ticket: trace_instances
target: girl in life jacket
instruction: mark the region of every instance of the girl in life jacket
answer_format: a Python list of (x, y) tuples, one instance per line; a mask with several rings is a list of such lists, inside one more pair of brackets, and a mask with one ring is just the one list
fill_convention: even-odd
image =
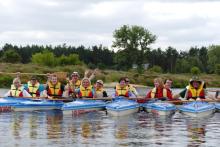
[(160, 99), (167, 98), (170, 100), (172, 99), (172, 94), (170, 90), (166, 90), (168, 89), (164, 87), (163, 80), (160, 78), (155, 78), (154, 81), (154, 88), (147, 93), (146, 98), (156, 98)]
[(115, 94), (114, 92), (113, 97), (121, 96), (126, 97), (136, 97), (130, 90), (128, 86), (126, 84), (126, 78), (122, 77), (121, 79), (120, 77), (119, 83), (116, 85), (115, 90)]
[(102, 80), (97, 80), (95, 85), (94, 86), (95, 93), (94, 98), (99, 98), (108, 97), (107, 92), (104, 90), (103, 85), (104, 84)]
[(46, 98), (47, 97), (51, 99), (54, 98), (58, 98), (63, 96), (64, 89), (64, 85), (61, 84), (58, 80), (57, 76), (54, 74), (52, 75), (51, 76), (51, 80), (48, 82), (46, 87), (44, 91), (43, 90), (43, 94)]
[(91, 80), (90, 82), (89, 78), (84, 78), (83, 77), (82, 82), (79, 88), (77, 90), (76, 88), (77, 97), (81, 98), (85, 97), (83, 98), (92, 98), (94, 97), (94, 93), (95, 93), (93, 88), (91, 84)]
[(16, 97), (31, 97), (31, 96), (24, 88), (21, 83), (20, 78), (16, 77), (18, 78), (14, 78), (13, 83), (11, 86), (11, 89), (4, 95), (5, 97), (9, 96)]

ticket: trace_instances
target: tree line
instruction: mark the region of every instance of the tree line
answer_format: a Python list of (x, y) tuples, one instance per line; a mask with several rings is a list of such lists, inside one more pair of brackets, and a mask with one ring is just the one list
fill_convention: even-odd
[(113, 33), (114, 38), (112, 47), (118, 51), (109, 50), (110, 49), (101, 45), (97, 45), (90, 47), (86, 47), (82, 45), (77, 47), (73, 46), (69, 46), (65, 44), (55, 46), (47, 45), (46, 46), (40, 45), (34, 45), (20, 46), (9, 44), (5, 44), (0, 51), (0, 58), (1, 62), (18, 63), (33, 63), (50, 66), (67, 65), (86, 64), (90, 68), (110, 69), (123, 70), (127, 70), (131, 69), (133, 65), (137, 65), (137, 69), (140, 73), (144, 71), (143, 65), (148, 63), (149, 67), (148, 69), (156, 72), (171, 73), (189, 73), (196, 68), (198, 72), (207, 73), (215, 73), (220, 74), (220, 45), (213, 45), (206, 47), (192, 47), (187, 51), (179, 51), (171, 46), (163, 50), (159, 48), (154, 49), (149, 46), (155, 42), (157, 37), (148, 30), (143, 27), (139, 26), (131, 26), (125, 25), (117, 29)]

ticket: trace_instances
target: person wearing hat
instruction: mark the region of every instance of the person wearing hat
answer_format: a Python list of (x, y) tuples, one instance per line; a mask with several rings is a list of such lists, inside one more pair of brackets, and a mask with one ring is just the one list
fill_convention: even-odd
[(94, 93), (94, 98), (99, 98), (108, 97), (107, 93), (103, 88), (103, 84), (104, 84), (102, 80), (97, 80), (94, 86), (95, 94)]
[(24, 85), (25, 91), (26, 89), (28, 93), (33, 97), (40, 97), (41, 94), (44, 90), (44, 86), (38, 82), (37, 77), (33, 76), (32, 76), (30, 80), (29, 82), (28, 80), (28, 83)]
[(79, 88), (77, 89), (75, 89), (76, 94), (78, 98), (93, 98), (95, 93), (94, 89), (91, 84), (91, 80), (90, 82), (89, 78), (83, 78), (81, 82), (81, 84)]
[(17, 77), (13, 79), (13, 84), (11, 85), (11, 89), (4, 95), (5, 97), (9, 96), (16, 97), (31, 97), (31, 95), (25, 90), (23, 85), (21, 83), (20, 77)]
[(189, 84), (185, 89), (178, 94), (174, 96), (174, 98), (178, 98), (180, 97), (184, 98), (188, 100), (196, 100), (205, 99), (206, 94), (205, 90), (206, 86), (204, 81), (200, 80), (197, 76), (190, 78)]
[(76, 94), (75, 90), (79, 88), (80, 88), (81, 82), (79, 78), (80, 78), (80, 76), (78, 72), (73, 72), (71, 75), (71, 79), (67, 81), (69, 82), (67, 83), (66, 87), (68, 90), (68, 91), (67, 95), (72, 97), (75, 98), (77, 97)]

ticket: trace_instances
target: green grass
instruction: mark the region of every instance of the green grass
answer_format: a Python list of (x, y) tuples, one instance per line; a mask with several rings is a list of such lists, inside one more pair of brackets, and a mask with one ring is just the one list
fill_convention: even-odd
[[(191, 74), (171, 74), (167, 73), (167, 74), (154, 73), (147, 71), (146, 70), (143, 74), (139, 74), (134, 70), (130, 70), (127, 72), (123, 71), (109, 70), (99, 70), (97, 73), (95, 78), (92, 82), (94, 83), (96, 79), (101, 79), (106, 83), (117, 82), (121, 78), (119, 77), (127, 76), (133, 84), (149, 86), (153, 86), (153, 79), (157, 77), (160, 77), (164, 79), (169, 78), (173, 80), (173, 87), (178, 88), (182, 88), (186, 86), (192, 76)], [(81, 65), (71, 66), (72, 65), (64, 66), (57, 66), (52, 68), (47, 66), (41, 66), (33, 64), (16, 64), (4, 63), (0, 63), (0, 72), (2, 72), (0, 75), (0, 87), (10, 87), (12, 80), (15, 76), (16, 75), (6, 74), (4, 73), (8, 72), (13, 73), (19, 72), (24, 73), (38, 73), (42, 74), (43, 73), (45, 74), (49, 72), (51, 73), (54, 72), (66, 72), (70, 75), (73, 71), (77, 71), (80, 73), (81, 79), (84, 75), (84, 73), (87, 68), (85, 65)], [(220, 87), (220, 76), (215, 74), (200, 74), (200, 79), (204, 80), (207, 84), (208, 87)], [(30, 78), (33, 75), (22, 75), (21, 73), (21, 77), (22, 83), (26, 83)], [(37, 76), (39, 79), (41, 83), (45, 83), (47, 79), (46, 76)], [(62, 82), (66, 82), (64, 78)]]

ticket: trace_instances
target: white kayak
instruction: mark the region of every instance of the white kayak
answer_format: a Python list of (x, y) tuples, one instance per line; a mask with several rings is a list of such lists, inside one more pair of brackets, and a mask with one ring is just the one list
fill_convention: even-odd
[(31, 100), (33, 101), (28, 101), (20, 102), (12, 106), (12, 110), (15, 111), (29, 111), (44, 110), (50, 110), (61, 109), (61, 108), (63, 104), (63, 102), (51, 100)]
[(161, 115), (165, 116), (169, 115), (174, 114), (176, 110), (176, 106), (173, 104), (166, 102), (155, 102), (153, 103), (147, 103), (144, 105), (143, 106), (147, 112), (150, 112), (157, 115)]
[(136, 101), (132, 100), (128, 100), (124, 98), (121, 98), (117, 99), (110, 103), (106, 105), (107, 113), (113, 116), (122, 116), (132, 114), (136, 112), (138, 112), (139, 108), (139, 104)]
[(180, 112), (189, 116), (196, 117), (202, 117), (207, 116), (215, 112), (215, 106), (216, 105), (205, 102), (197, 101), (193, 101), (195, 102), (192, 102), (185, 104), (178, 108), (180, 111)]
[(84, 113), (95, 111), (102, 110), (105, 108), (106, 104), (107, 103), (101, 100), (86, 100), (76, 99), (75, 101), (67, 103), (65, 103), (62, 107), (63, 114), (67, 114), (78, 115)]

